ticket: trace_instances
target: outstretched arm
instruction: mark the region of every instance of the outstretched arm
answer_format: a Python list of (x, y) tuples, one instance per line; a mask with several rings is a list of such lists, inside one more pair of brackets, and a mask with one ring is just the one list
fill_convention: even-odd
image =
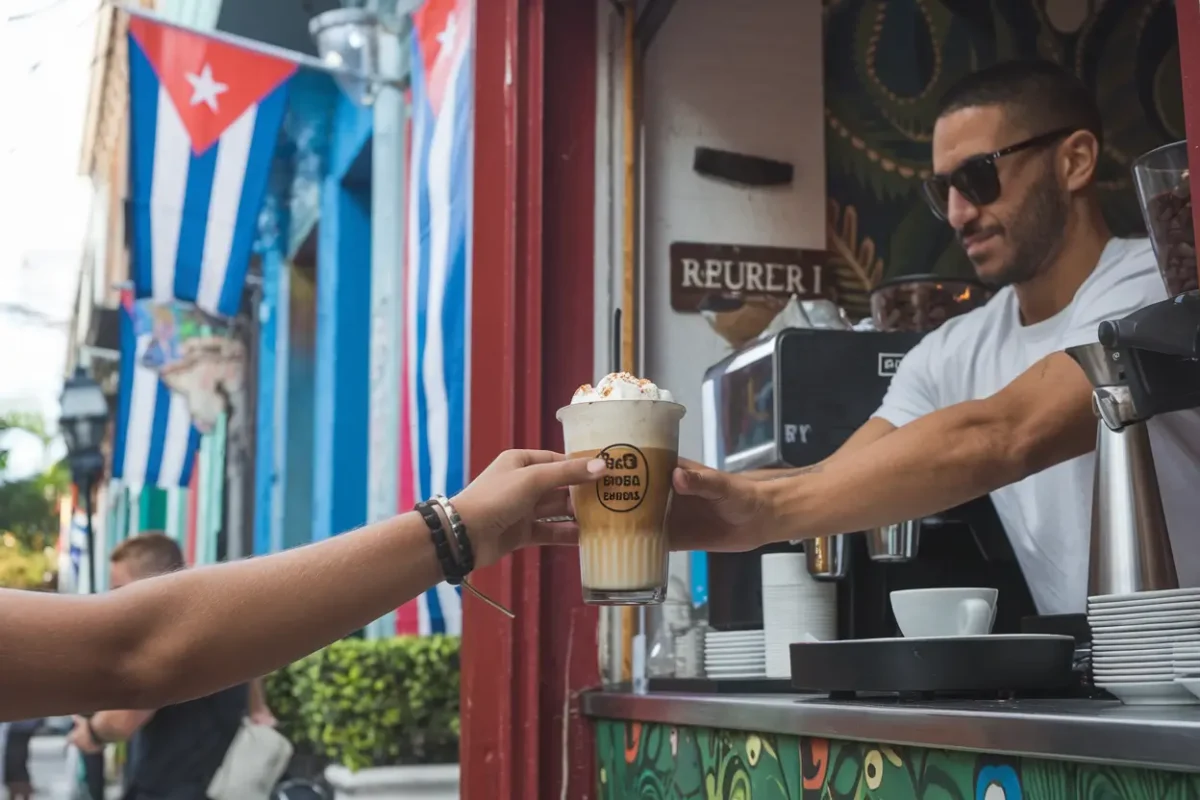
[[(0, 589), (0, 720), (92, 711), (104, 708), (151, 709), (194, 698), (264, 675), (361, 627), (436, 584), (443, 577), (426, 526), (414, 512), (318, 543), (262, 558), (190, 570), (140, 581), (109, 594), (80, 598)], [(502, 455), (454, 501), (469, 530), (478, 566), (487, 566), (517, 547), (565, 533), (560, 525), (541, 525), (534, 517), (554, 517), (567, 512), (566, 485), (592, 480), (603, 472), (603, 461), (565, 460), (557, 453), (515, 450)]]
[(1097, 424), (1091, 410), (1091, 387), (1081, 369), (1063, 352), (1042, 360), (995, 395), (986, 399), (955, 404), (920, 417), (863, 445), (777, 480), (759, 481), (708, 469), (683, 461), (672, 479), (678, 496), (672, 506), (670, 525), (674, 549), (745, 550), (773, 542), (858, 531), (938, 513), (1093, 449)]
[(7, 644), (0, 651), (0, 701), (0, 718), (10, 719), (112, 708), (149, 709), (201, 696), (280, 667), (370, 622), (440, 581), (441, 572), (424, 523), (417, 514), (408, 514), (321, 542), (264, 558), (190, 570), (137, 582), (118, 591), (89, 598), (0, 590), (0, 629)]
[(945, 510), (1092, 450), (1097, 429), (1091, 406), (1091, 387), (1081, 369), (1065, 353), (1055, 353), (1040, 361), (999, 392), (987, 399), (956, 404), (919, 418), (846, 457), (833, 459), (823, 468), (789, 479), (765, 484), (781, 528), (775, 535), (781, 539), (808, 537), (867, 529), (901, 520), (919, 518)]

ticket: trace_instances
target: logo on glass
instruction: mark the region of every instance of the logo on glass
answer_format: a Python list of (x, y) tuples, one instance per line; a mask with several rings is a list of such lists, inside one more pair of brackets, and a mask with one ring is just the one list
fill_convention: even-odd
[(597, 456), (605, 461), (607, 469), (606, 473), (596, 485), (596, 489), (599, 501), (608, 510), (619, 513), (625, 513), (637, 509), (645, 498), (649, 481), (649, 472), (645, 456), (638, 448), (628, 444), (614, 444), (604, 449)]

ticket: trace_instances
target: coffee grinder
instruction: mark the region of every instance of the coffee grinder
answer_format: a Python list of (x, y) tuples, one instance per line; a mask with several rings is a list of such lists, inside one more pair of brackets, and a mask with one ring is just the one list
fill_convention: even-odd
[(1159, 481), (1146, 422), (1154, 416), (1200, 406), (1200, 297), (1197, 293), (1195, 242), (1186, 142), (1177, 142), (1149, 152), (1135, 161), (1134, 172), (1140, 201), (1168, 299), (1139, 310), (1122, 319), (1100, 323), (1097, 343), (1067, 349), (1093, 383), (1093, 408), (1098, 422), (1088, 595), (1124, 593), (1177, 588), (1179, 584), (1159, 489)]

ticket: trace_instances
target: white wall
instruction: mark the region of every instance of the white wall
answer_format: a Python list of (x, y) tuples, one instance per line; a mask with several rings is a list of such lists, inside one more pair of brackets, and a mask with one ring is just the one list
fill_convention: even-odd
[[(681, 456), (701, 457), (700, 385), (704, 370), (730, 351), (699, 314), (680, 314), (670, 308), (668, 250), (673, 241), (825, 248), (825, 182), (821, 3), (805, 0), (742, 0), (734, 13), (728, 0), (690, 0), (676, 4), (653, 42), (643, 65), (644, 191), (641, 241), (644, 269), (641, 373), (671, 390), (690, 409), (682, 428)], [(621, 191), (619, 170), (621, 153), (619, 25), (602, 9), (597, 157), (597, 267), (596, 374), (607, 372), (612, 307), (619, 298)], [(794, 165), (795, 178), (791, 187), (746, 189), (701, 177), (692, 171), (693, 150), (700, 145), (786, 161)]]

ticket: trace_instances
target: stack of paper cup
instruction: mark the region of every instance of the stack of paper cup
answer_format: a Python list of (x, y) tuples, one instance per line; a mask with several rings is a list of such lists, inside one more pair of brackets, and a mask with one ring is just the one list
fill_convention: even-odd
[(790, 644), (813, 639), (831, 640), (836, 638), (836, 583), (817, 581), (808, 573), (804, 553), (774, 553), (762, 555), (761, 563), (763, 612), (767, 678), (791, 678)]

